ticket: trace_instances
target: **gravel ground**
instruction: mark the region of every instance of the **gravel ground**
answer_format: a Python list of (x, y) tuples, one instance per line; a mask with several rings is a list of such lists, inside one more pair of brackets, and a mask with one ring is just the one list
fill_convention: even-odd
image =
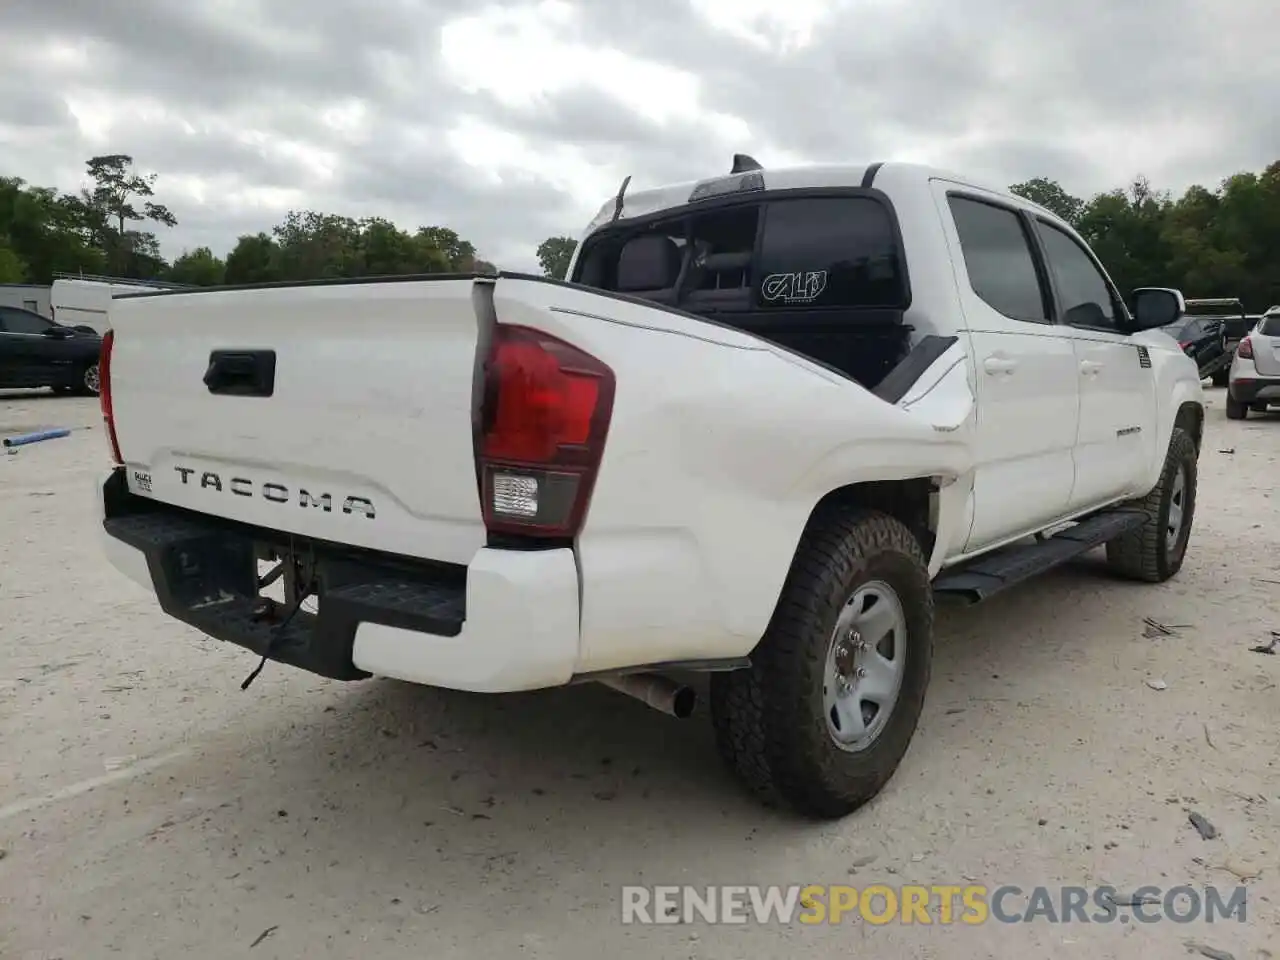
[[(238, 689), (255, 658), (164, 618), (149, 595), (110, 569), (97, 548), (92, 487), (107, 459), (95, 402), (31, 394), (0, 395), (0, 434), (58, 424), (75, 432), (0, 460), (0, 958), (482, 958), (777, 958), (789, 955), (919, 957), (1178, 957), (1192, 941), (1245, 960), (1280, 957), (1280, 773), (1277, 769), (1280, 660), (1249, 651), (1280, 627), (1276, 488), (1280, 416), (1226, 422), (1219, 391), (1212, 391), (1195, 533), (1181, 576), (1158, 588), (1111, 581), (1093, 556), (976, 608), (943, 611), (931, 694), (912, 749), (889, 788), (870, 806), (840, 824), (806, 824), (757, 806), (719, 768), (706, 722), (670, 720), (601, 687), (492, 698), (376, 680), (343, 686), (271, 664), (249, 692)], [(1246, 923), (901, 925), (622, 926), (622, 884), (968, 884), (1248, 887)], [(1193, 810), (1210, 820), (1219, 836), (1204, 840), (1188, 820)], [(1174, 628), (1153, 637), (1144, 617)]]

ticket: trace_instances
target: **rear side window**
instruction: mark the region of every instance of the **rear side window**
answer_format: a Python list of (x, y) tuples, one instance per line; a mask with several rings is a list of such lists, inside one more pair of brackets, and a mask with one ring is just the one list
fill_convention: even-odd
[(901, 308), (906, 306), (906, 289), (893, 222), (886, 207), (875, 199), (863, 197), (813, 197), (770, 201), (766, 209), (756, 274), (760, 278), (755, 297), (758, 308), (834, 307)]
[(949, 198), (949, 205), (959, 238), (967, 274), (974, 293), (996, 311), (1012, 319), (1043, 323), (1048, 321), (1043, 294), (1028, 238), (1020, 217), (1011, 210), (980, 201), (954, 196)]

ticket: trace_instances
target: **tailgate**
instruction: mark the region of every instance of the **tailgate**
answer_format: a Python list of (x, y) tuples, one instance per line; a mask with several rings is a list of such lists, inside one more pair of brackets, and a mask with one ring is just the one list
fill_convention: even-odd
[(488, 284), (469, 278), (359, 282), (125, 297), (112, 302), (111, 390), (117, 434), (131, 491), (199, 512), (310, 537), (427, 559), (467, 564), (485, 541), (473, 451), (472, 414), (482, 316), (488, 319)]

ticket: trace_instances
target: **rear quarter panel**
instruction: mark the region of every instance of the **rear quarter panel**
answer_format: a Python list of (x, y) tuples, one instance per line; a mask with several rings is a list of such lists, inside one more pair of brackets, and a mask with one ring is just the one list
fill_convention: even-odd
[(501, 280), (494, 296), (499, 323), (523, 323), (567, 339), (611, 366), (617, 379), (615, 404), (597, 484), (577, 546), (582, 580), (582, 628), (579, 672), (677, 660), (743, 656), (754, 647), (768, 624), (803, 530), (814, 506), (830, 491), (854, 482), (924, 476), (956, 477), (971, 469), (967, 436), (934, 428), (926, 419), (885, 403), (852, 382), (781, 354), (757, 338), (644, 305), (558, 284)]

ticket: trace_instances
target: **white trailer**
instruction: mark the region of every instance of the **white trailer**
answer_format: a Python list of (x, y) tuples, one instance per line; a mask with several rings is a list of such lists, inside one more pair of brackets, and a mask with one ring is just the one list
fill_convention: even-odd
[(108, 307), (113, 297), (146, 291), (185, 289), (184, 285), (154, 281), (147, 281), (89, 275), (57, 274), (51, 288), (50, 299), (53, 318), (63, 326), (88, 326), (101, 335), (108, 329)]

